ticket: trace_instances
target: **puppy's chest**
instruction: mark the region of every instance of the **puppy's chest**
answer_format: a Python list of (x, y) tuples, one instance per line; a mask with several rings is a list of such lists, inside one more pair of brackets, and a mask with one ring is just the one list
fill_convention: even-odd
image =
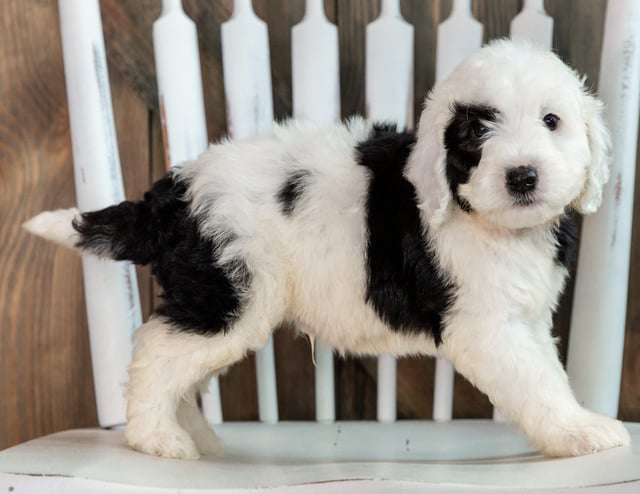
[(544, 231), (521, 234), (488, 235), (471, 230), (456, 234), (454, 239), (439, 242), (444, 271), (448, 272), (457, 287), (457, 305), (479, 309), (518, 314), (536, 318), (553, 308), (563, 287), (567, 272), (566, 268), (556, 261), (556, 244), (552, 233)]

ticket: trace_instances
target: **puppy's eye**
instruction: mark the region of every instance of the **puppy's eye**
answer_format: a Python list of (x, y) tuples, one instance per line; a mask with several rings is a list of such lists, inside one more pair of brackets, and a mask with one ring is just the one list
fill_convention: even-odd
[(476, 138), (482, 138), (486, 136), (490, 131), (490, 128), (485, 125), (480, 121), (474, 121), (470, 123), (470, 125), (473, 133)]
[(543, 122), (548, 129), (552, 131), (556, 130), (559, 124), (560, 119), (557, 115), (550, 113), (543, 117)]

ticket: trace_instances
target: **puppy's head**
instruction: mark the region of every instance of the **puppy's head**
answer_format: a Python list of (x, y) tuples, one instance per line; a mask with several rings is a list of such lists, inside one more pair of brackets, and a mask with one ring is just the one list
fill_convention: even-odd
[(495, 225), (510, 228), (523, 228), (543, 224), (558, 217), (569, 207), (583, 213), (595, 212), (601, 202), (602, 188), (608, 177), (610, 138), (601, 117), (602, 104), (586, 91), (582, 78), (550, 52), (537, 49), (528, 44), (501, 40), (487, 46), (461, 64), (449, 78), (437, 84), (427, 99), (425, 109), (420, 120), (417, 142), (406, 173), (415, 185), (427, 220), (433, 226), (442, 223), (455, 208), (480, 217)]

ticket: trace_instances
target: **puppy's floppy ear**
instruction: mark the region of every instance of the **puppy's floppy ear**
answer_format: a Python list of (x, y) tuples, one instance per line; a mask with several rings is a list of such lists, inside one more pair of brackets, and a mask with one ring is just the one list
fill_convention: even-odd
[(590, 162), (583, 191), (574, 204), (575, 209), (584, 214), (594, 213), (601, 204), (603, 188), (609, 177), (609, 171), (611, 144), (611, 138), (602, 116), (604, 104), (591, 95), (584, 94), (584, 109), (583, 113), (590, 150)]
[[(418, 196), (419, 206), (424, 219), (431, 228), (436, 228), (444, 222), (452, 201), (452, 197), (446, 177), (446, 150), (444, 146), (444, 128), (450, 115), (450, 109), (433, 98), (434, 92), (425, 101), (425, 107), (420, 120), (417, 132), (417, 141), (410, 157), (406, 176), (414, 184)], [(438, 108), (439, 103), (442, 108)]]

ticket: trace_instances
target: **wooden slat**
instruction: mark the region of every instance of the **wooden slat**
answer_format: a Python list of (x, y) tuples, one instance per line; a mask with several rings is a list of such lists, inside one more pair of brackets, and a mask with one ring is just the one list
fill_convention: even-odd
[[(545, 11), (554, 18), (553, 46), (562, 58), (579, 72), (587, 76), (586, 86), (595, 90), (598, 82), (598, 70), (604, 24), (604, 17), (606, 2), (599, 0), (567, 0), (563, 2), (545, 2)], [(574, 291), (575, 265), (571, 269), (570, 278), (560, 299), (558, 309), (554, 317), (554, 332), (560, 338), (559, 351), (562, 361), (566, 360), (571, 312), (571, 305)], [(576, 26), (590, 26), (590, 29), (576, 29)]]
[[(414, 129), (414, 119), (413, 97), (414, 89), (414, 27), (401, 16), (399, 0), (382, 0), (380, 16), (366, 26), (365, 63), (365, 115), (367, 119), (376, 122), (394, 122), (399, 130)], [(397, 360), (391, 355), (385, 354), (378, 357), (377, 388), (377, 417), (380, 422), (394, 422), (397, 417)]]
[[(230, 138), (237, 140), (249, 139), (271, 133), (274, 118), (273, 107), (268, 27), (254, 12), (251, 0), (233, 0), (233, 13), (230, 19), (221, 25), (223, 74), (227, 112), (227, 130)], [(259, 415), (261, 421), (271, 423), (278, 422), (277, 384), (273, 338), (269, 336), (264, 346), (256, 352), (255, 360), (256, 366)]]
[(196, 25), (182, 10), (182, 0), (163, 0), (163, 11), (153, 25), (153, 35), (154, 55), (160, 112), (163, 129), (166, 169), (195, 159), (207, 149), (208, 144), (200, 59)]
[(544, 0), (525, 0), (522, 10), (511, 20), (510, 35), (512, 39), (518, 38), (528, 40), (539, 45), (547, 49), (551, 49), (553, 33), (553, 19), (544, 12)]
[[(201, 72), (201, 67), (196, 24), (184, 12), (181, 0), (164, 1), (161, 16), (153, 23), (153, 35), (154, 55), (165, 160), (167, 169), (198, 158), (208, 147), (208, 140)], [(217, 424), (222, 422), (222, 415), (218, 376), (213, 376), (210, 380), (208, 392), (200, 395), (202, 412), (209, 423)]]
[[(326, 19), (322, 0), (306, 0), (304, 17), (301, 22), (293, 26), (291, 34), (291, 54), (293, 117), (300, 120), (310, 121), (322, 126), (334, 124), (340, 120), (339, 55), (337, 27)], [(319, 338), (309, 335), (312, 339), (315, 369), (315, 389), (316, 421), (327, 423), (335, 421), (335, 395), (334, 360), (333, 349)]]
[[(124, 188), (116, 136), (101, 20), (98, 1), (58, 0), (74, 166), (74, 179), (78, 209), (82, 212), (102, 209), (124, 200)], [(94, 256), (83, 255), (82, 260), (93, 369), (99, 422), (102, 426), (109, 427), (124, 424), (126, 403), (122, 391), (122, 386), (130, 360), (132, 333), (142, 322), (137, 280), (134, 267), (128, 263), (100, 259)]]
[[(612, 147), (612, 159), (609, 182), (602, 189), (602, 203), (598, 211), (584, 219), (576, 279), (576, 288), (573, 303), (567, 370), (577, 399), (589, 409), (614, 417), (618, 415), (618, 408), (626, 315), (634, 190), (626, 185), (635, 181), (638, 122), (640, 107), (640, 3), (621, 0), (607, 5), (598, 90), (599, 96), (605, 104), (603, 118), (611, 131)], [(599, 366), (592, 365), (597, 361)]]

